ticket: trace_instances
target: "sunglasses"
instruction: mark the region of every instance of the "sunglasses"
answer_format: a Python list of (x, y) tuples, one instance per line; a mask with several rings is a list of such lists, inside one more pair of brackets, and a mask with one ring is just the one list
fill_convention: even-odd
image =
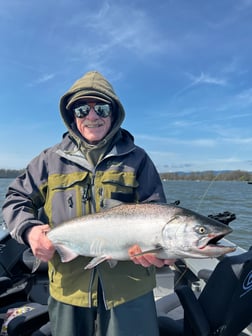
[(112, 110), (111, 105), (102, 103), (96, 103), (95, 105), (91, 106), (86, 103), (81, 104), (73, 108), (73, 111), (76, 117), (79, 118), (83, 118), (87, 116), (93, 107), (96, 113), (99, 117), (106, 118), (110, 116), (112, 112)]

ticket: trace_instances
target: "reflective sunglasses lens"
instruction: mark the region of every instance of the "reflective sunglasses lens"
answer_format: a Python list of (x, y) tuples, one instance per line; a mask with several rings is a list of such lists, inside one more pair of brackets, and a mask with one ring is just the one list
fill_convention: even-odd
[(74, 113), (77, 118), (82, 118), (86, 117), (89, 113), (89, 112), (91, 109), (89, 105), (87, 104), (83, 105), (77, 107), (73, 109)]
[(96, 104), (94, 107), (95, 110), (98, 116), (105, 118), (111, 115), (111, 108), (109, 104)]

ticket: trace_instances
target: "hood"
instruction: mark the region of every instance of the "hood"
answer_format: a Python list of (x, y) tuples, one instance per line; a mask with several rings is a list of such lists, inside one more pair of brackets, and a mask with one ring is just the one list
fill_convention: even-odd
[(64, 122), (68, 129), (71, 135), (76, 139), (78, 143), (85, 142), (85, 139), (81, 137), (81, 136), (74, 126), (74, 119), (73, 115), (71, 111), (71, 105), (75, 102), (80, 99), (94, 97), (103, 101), (112, 103), (113, 109), (113, 123), (111, 128), (109, 132), (106, 136), (101, 142), (104, 144), (110, 139), (118, 132), (123, 121), (125, 117), (125, 112), (123, 107), (111, 84), (97, 71), (92, 71), (87, 73), (82, 77), (76, 81), (68, 91), (64, 94), (60, 100), (60, 112)]

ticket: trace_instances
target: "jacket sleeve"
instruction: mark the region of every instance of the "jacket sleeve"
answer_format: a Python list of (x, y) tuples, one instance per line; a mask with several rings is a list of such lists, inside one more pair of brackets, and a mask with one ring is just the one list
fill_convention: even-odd
[(45, 155), (46, 157), (46, 151), (31, 161), (24, 173), (15, 179), (9, 186), (2, 209), (3, 217), (12, 237), (20, 243), (26, 243), (24, 236), (25, 231), (32, 226), (45, 224), (39, 218), (40, 210), (44, 204), (47, 181), (47, 173)]
[(139, 202), (157, 202), (166, 203), (166, 198), (163, 187), (161, 179), (154, 164), (146, 152), (139, 170), (137, 180), (138, 178), (139, 185), (138, 190), (138, 194)]

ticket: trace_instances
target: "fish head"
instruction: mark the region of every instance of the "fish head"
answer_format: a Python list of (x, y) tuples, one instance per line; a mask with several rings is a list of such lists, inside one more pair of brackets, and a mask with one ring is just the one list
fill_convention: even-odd
[(229, 226), (211, 218), (207, 217), (186, 209), (179, 208), (177, 213), (167, 222), (162, 231), (163, 241), (165, 246), (164, 249), (172, 249), (179, 258), (187, 257), (194, 258), (206, 258), (217, 257), (227, 253), (232, 252), (237, 248), (233, 245), (225, 246), (219, 243), (219, 242), (223, 237), (232, 232), (232, 230)]

